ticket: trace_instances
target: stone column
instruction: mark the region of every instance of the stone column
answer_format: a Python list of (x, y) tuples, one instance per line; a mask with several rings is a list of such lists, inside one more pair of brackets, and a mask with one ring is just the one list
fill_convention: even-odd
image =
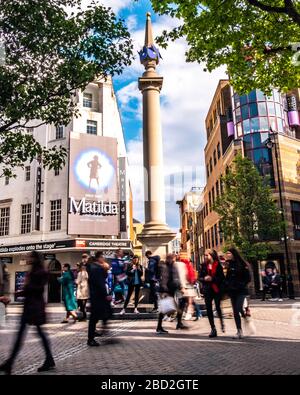
[(144, 182), (145, 198), (145, 223), (143, 231), (139, 236), (139, 240), (143, 243), (143, 250), (150, 249), (155, 254), (159, 254), (163, 259), (168, 252), (168, 243), (177, 235), (171, 231), (166, 223), (165, 205), (164, 182), (163, 156), (162, 137), (160, 109), (160, 93), (164, 79), (158, 75), (156, 71), (156, 66), (159, 62), (159, 50), (154, 46), (150, 15), (148, 12), (147, 16), (145, 40), (145, 45), (140, 53), (141, 63), (145, 66), (145, 71), (143, 75), (139, 80), (139, 88), (143, 95), (143, 145), (145, 176)]

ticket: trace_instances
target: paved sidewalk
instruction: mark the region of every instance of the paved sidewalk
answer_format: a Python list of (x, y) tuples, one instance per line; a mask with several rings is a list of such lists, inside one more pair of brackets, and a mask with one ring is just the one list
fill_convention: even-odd
[[(138, 374), (154, 375), (161, 374), (292, 374), (300, 374), (300, 301), (279, 303), (251, 301), (251, 308), (256, 334), (241, 340), (232, 340), (235, 330), (234, 321), (230, 316), (231, 310), (228, 303), (224, 303), (226, 333), (215, 339), (208, 339), (209, 327), (206, 317), (194, 323), (188, 320), (189, 331), (176, 331), (174, 321), (163, 324), (170, 334), (158, 336), (155, 332), (156, 320), (135, 320), (113, 321), (111, 336), (119, 341), (113, 345), (101, 339), (101, 346), (97, 348), (89, 348), (86, 344), (87, 323), (59, 324), (63, 314), (54, 309), (50, 314), (51, 322), (45, 327), (50, 336), (57, 365), (56, 370), (44, 374), (70, 374), (74, 375), (87, 374), (123, 374), (127, 375)], [(24, 348), (16, 364), (14, 374), (34, 374), (44, 358), (38, 339), (34, 335), (34, 328), (30, 328)], [(15, 316), (9, 316), (6, 328), (0, 330), (0, 362), (6, 357), (15, 333)]]

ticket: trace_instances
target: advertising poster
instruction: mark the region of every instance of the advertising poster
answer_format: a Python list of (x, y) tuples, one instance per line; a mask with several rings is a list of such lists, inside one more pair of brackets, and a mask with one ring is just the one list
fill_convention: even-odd
[(295, 144), (291, 141), (285, 140), (279, 135), (280, 147), (280, 160), (281, 158), (283, 177), (285, 182), (300, 184), (300, 151)]
[(117, 139), (109, 137), (98, 136), (87, 134), (75, 133), (71, 133), (70, 138), (69, 186), (68, 219), (68, 234), (83, 235), (118, 235), (119, 231), (119, 204), (117, 184)]
[[(15, 275), (15, 293), (19, 291), (22, 291), (24, 287), (25, 280), (27, 273), (28, 272), (25, 271), (21, 272), (16, 272)], [(15, 296), (15, 302), (22, 302), (24, 299), (24, 297), (18, 296), (16, 293)]]

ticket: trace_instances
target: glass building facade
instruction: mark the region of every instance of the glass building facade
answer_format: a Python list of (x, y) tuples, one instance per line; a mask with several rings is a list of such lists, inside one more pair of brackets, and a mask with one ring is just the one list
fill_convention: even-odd
[(274, 89), (271, 96), (266, 96), (261, 90), (252, 90), (249, 94), (241, 96), (235, 93), (233, 96), (233, 119), (236, 138), (242, 138), (244, 145), (245, 156), (252, 160), (262, 176), (266, 177), (272, 187), (275, 186), (274, 179), (274, 175), (271, 150), (266, 147), (266, 142), (269, 136), (269, 132), (270, 128), (280, 133), (288, 132), (289, 128), (288, 123), (288, 117), (286, 101), (286, 97), (282, 95)]

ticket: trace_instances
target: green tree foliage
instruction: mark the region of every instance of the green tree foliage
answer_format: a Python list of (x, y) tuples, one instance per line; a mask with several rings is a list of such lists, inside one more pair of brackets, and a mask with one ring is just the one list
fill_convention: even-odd
[(161, 14), (166, 14), (179, 19), (179, 26), (168, 32), (164, 31), (158, 41), (165, 46), (168, 40), (174, 40), (185, 36), (189, 46), (186, 56), (188, 61), (204, 62), (209, 72), (225, 64), (235, 90), (242, 94), (257, 88), (269, 93), (272, 86), (284, 91), (300, 86), (300, 0), (208, 0), (204, 1), (194, 0), (152, 0), (152, 4), (155, 11)]
[(45, 149), (31, 136), (24, 132), (34, 118), (41, 124), (67, 125), (76, 111), (75, 90), (83, 88), (96, 77), (104, 78), (108, 75), (121, 74), (123, 67), (131, 63), (133, 48), (129, 33), (122, 20), (118, 20), (111, 9), (94, 3), (85, 10), (80, 10), (81, 0), (0, 0), (0, 43), (2, 47), (0, 64), (0, 160), (2, 171), (0, 175), (12, 175), (14, 168), (39, 156), (42, 160), (44, 165), (50, 168), (63, 166), (67, 153), (63, 148)]
[(222, 180), (223, 182), (224, 192), (217, 200), (214, 206), (214, 210), (219, 214), (221, 227), (224, 234), (224, 238), (227, 245), (233, 245), (237, 247), (249, 261), (253, 261), (265, 259), (272, 250), (272, 245), (270, 241), (279, 240), (284, 226), (282, 222), (276, 205), (273, 200), (271, 191), (264, 178), (259, 174), (254, 164), (248, 158), (244, 158), (239, 154), (235, 159), (232, 166)]

